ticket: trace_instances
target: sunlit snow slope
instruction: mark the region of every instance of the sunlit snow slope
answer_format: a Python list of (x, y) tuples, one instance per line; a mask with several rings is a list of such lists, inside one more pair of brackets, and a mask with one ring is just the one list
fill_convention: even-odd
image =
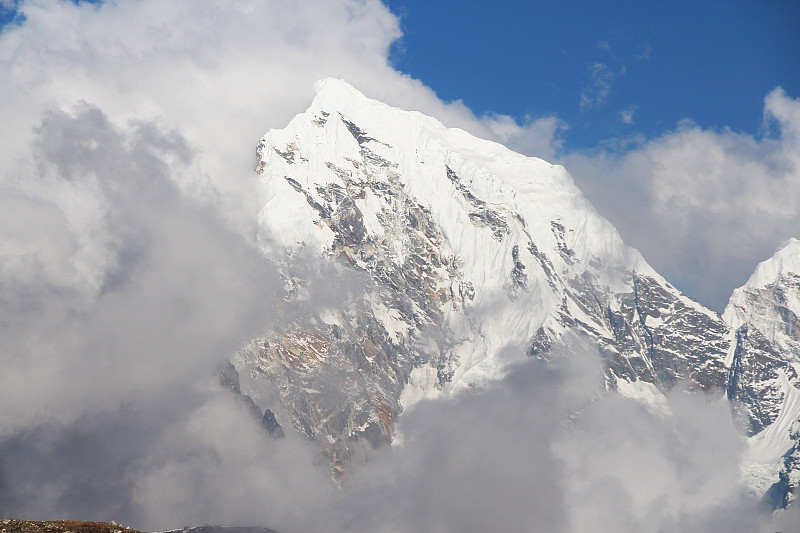
[(562, 167), (515, 153), (498, 144), (476, 138), (419, 113), (400, 110), (367, 98), (341, 80), (322, 80), (312, 106), (281, 130), (271, 130), (260, 140), (258, 169), (266, 201), (260, 216), (261, 242), (267, 255), (281, 264), (286, 281), (283, 310), (314, 296), (315, 274), (303, 268), (309, 257), (321, 258), (354, 276), (340, 278), (330, 272), (321, 275), (347, 281), (326, 311), (295, 319), (282, 330), (254, 342), (233, 361), (242, 377), (242, 388), (262, 410), (269, 408), (281, 425), (293, 427), (325, 446), (336, 470), (348, 462), (358, 441), (377, 446), (391, 441), (394, 417), (421, 398), (483, 385), (503, 375), (512, 363), (528, 357), (548, 357), (567, 336), (602, 354), (606, 388), (653, 400), (680, 379), (701, 390), (723, 393), (727, 372), (724, 362), (730, 344), (728, 329), (717, 314), (686, 297), (655, 272), (637, 251), (623, 244), (616, 230), (594, 210)]

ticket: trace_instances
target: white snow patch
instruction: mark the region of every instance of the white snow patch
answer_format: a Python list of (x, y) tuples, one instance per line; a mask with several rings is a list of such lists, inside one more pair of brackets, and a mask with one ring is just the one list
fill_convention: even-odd
[(404, 411), (409, 409), (423, 399), (434, 399), (442, 396), (442, 390), (437, 388), (438, 380), (437, 369), (431, 366), (426, 365), (412, 369), (409, 377), (408, 382), (402, 391), (398, 403)]
[(362, 213), (364, 225), (368, 233), (374, 236), (381, 236), (385, 234), (384, 228), (377, 216), (381, 211), (382, 207), (382, 202), (373, 192), (370, 188), (365, 188), (364, 199), (357, 199), (355, 203), (358, 208)]
[(769, 259), (760, 263), (747, 282), (746, 286), (752, 288), (762, 288), (776, 282), (783, 274), (790, 273), (800, 274), (800, 240), (794, 238), (786, 241), (778, 251)]
[(662, 317), (655, 317), (648, 315), (645, 319), (645, 325), (650, 328), (654, 327), (658, 327), (662, 326), (664, 322)]
[(396, 341), (401, 342), (404, 336), (412, 327), (403, 320), (401, 315), (398, 310), (388, 308), (380, 301), (376, 299), (371, 299), (370, 304), (375, 316), (384, 327), (389, 335), (393, 337)]
[(640, 381), (636, 381), (632, 382), (618, 377), (616, 380), (616, 386), (619, 393), (624, 397), (638, 401), (647, 407), (653, 413), (666, 416), (671, 414), (666, 397), (656, 386), (651, 383)]
[(782, 456), (792, 447), (793, 443), (790, 437), (790, 429), (792, 424), (800, 418), (800, 390), (793, 387), (783, 372), (778, 372), (784, 399), (778, 418), (767, 428), (749, 439), (749, 448), (747, 452), (747, 461), (765, 464), (779, 462)]

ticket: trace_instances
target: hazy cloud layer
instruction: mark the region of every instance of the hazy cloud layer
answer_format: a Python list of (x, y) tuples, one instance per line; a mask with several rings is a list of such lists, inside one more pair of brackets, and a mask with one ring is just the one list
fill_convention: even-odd
[[(215, 365), (270, 323), (269, 309), (279, 285), (278, 274), (252, 242), (247, 242), (213, 209), (182, 194), (175, 180), (190, 169), (195, 156), (178, 134), (144, 122), (116, 128), (100, 110), (83, 103), (70, 112), (48, 112), (37, 129), (29, 175), (23, 167), (13, 196), (21, 201), (13, 219), (3, 221), (2, 323), (3, 371), (0, 375), (0, 500), (3, 513), (30, 518), (62, 517), (127, 521), (148, 528), (176, 527), (188, 523), (274, 520), (280, 525), (295, 514), (296, 496), (331, 491), (324, 468), (314, 467), (314, 453), (308, 444), (291, 439), (277, 443), (266, 440), (244, 405), (214, 382)], [(34, 242), (20, 229), (35, 226)]]
[(635, 401), (600, 392), (600, 357), (588, 351), (577, 351), (553, 362), (529, 361), (514, 368), (505, 379), (477, 393), (466, 392), (448, 400), (423, 402), (403, 416), (398, 426), (401, 443), (379, 455), (355, 473), (355, 482), (336, 506), (336, 531), (409, 531), (464, 532), (505, 531), (562, 532), (731, 532), (774, 531), (775, 523), (792, 523), (783, 515), (774, 516), (741, 488), (737, 464), (744, 445), (731, 425), (726, 402), (710, 401), (677, 389), (664, 401), (665, 410), (654, 413)]

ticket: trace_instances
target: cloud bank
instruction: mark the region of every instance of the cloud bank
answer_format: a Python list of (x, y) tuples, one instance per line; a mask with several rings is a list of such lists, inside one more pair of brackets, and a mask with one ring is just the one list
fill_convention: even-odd
[[(627, 400), (595, 396), (593, 355), (552, 365), (531, 362), (483, 393), (420, 406), (403, 418), (404, 445), (378, 454), (353, 472), (357, 483), (340, 493), (328, 481), (325, 461), (312, 446), (290, 434), (284, 441), (267, 440), (242, 403), (214, 383), (214, 366), (250, 338), (282, 319), (271, 315), (270, 306), (281, 281), (255, 242), (256, 214), (263, 204), (253, 173), (255, 142), (269, 127), (281, 127), (309, 104), (317, 78), (344, 77), (372, 96), (401, 107), (417, 109), (472, 132), (555, 154), (561, 149), (554, 135), (566, 126), (552, 116), (518, 127), (501, 115), (478, 120), (461, 103), (441, 103), (430, 89), (387, 65), (388, 48), (400, 35), (398, 20), (378, 1), (301, 2), (152, 1), (91, 4), (37, 0), (19, 4), (27, 20), (0, 33), (0, 53), (4, 79), (0, 90), (0, 306), (0, 513), (34, 519), (62, 518), (116, 520), (143, 529), (163, 529), (201, 523), (263, 524), (284, 531), (397, 531), (470, 531), (505, 528), (550, 531), (668, 531), (731, 523), (731, 531), (750, 531), (769, 520), (738, 487), (736, 466), (739, 450), (719, 406), (680, 396), (672, 401), (672, 416), (654, 414)], [(797, 141), (797, 102), (777, 92), (767, 104), (781, 131), (779, 136), (725, 145), (731, 134), (709, 132), (688, 126), (631, 153), (634, 170), (645, 164), (633, 155), (662, 159), (690, 148), (677, 141), (692, 131), (727, 158), (736, 151), (790, 177), (797, 167), (787, 143)], [(657, 196), (698, 210), (679, 190), (662, 185)], [(614, 170), (629, 160), (620, 156), (603, 175), (625, 182)], [(669, 181), (653, 170), (648, 183)]]
[[(315, 80), (328, 74), (355, 79), (451, 112), (426, 88), (386, 67), (386, 48), (399, 34), (396, 18), (378, 2), (305, 3), (261, 2), (149, 2), (91, 5), (47, 0), (19, 3), (27, 19), (21, 26), (7, 26), (0, 37), (0, 59), (3, 63), (0, 158), (0, 334), (2, 365), (0, 380), (0, 513), (31, 518), (112, 519), (151, 530), (201, 523), (268, 523), (277, 528), (297, 524), (302, 499), (321, 504), (333, 488), (317, 450), (291, 437), (270, 445), (242, 405), (214, 382), (217, 363), (279, 319), (269, 313), (280, 279), (255, 242), (256, 214), (263, 204), (254, 174), (256, 140), (271, 126), (281, 126), (310, 102)], [(468, 115), (458, 107), (453, 116)]]
[(599, 392), (600, 362), (598, 354), (578, 350), (554, 362), (529, 361), (516, 367), (505, 379), (480, 392), (419, 404), (399, 420), (402, 444), (376, 458), (356, 474), (359, 484), (346, 493), (337, 508), (342, 516), (334, 529), (342, 531), (422, 531), (457, 532), (504, 531), (560, 532), (717, 531), (736, 532), (769, 531), (798, 517), (797, 510), (773, 517), (754, 497), (746, 493), (739, 483), (738, 461), (743, 445), (732, 426), (726, 405), (678, 390), (666, 397), (662, 410), (652, 411), (633, 400)]
[(626, 242), (640, 250), (657, 271), (690, 295), (719, 311), (723, 309), (733, 289), (743, 284), (759, 262), (771, 256), (782, 242), (800, 232), (800, 101), (777, 87), (766, 96), (764, 104), (764, 135), (756, 137), (749, 134), (705, 129), (687, 121), (660, 137), (626, 148), (588, 154), (575, 153), (563, 155), (563, 160), (577, 182), (600, 212), (614, 223)]
[[(264, 329), (279, 280), (275, 269), (214, 210), (183, 195), (177, 182), (192, 169), (193, 153), (178, 134), (144, 122), (116, 128), (99, 109), (83, 103), (70, 112), (48, 112), (37, 129), (30, 175), (22, 168), (15, 212), (3, 225), (2, 323), (3, 371), (0, 375), (0, 499), (3, 513), (32, 518), (63, 517), (128, 520), (144, 527), (160, 528), (203, 519), (247, 517), (246, 508), (258, 509), (270, 492), (261, 490), (257, 499), (239, 500), (223, 473), (252, 478), (242, 485), (252, 488), (286, 477), (263, 468), (298, 463), (292, 471), (313, 470), (310, 452), (300, 443), (268, 453), (267, 445), (245, 408), (214, 383), (214, 370), (219, 361)], [(203, 515), (205, 498), (218, 502), (215, 516)], [(311, 483), (313, 475), (290, 478)], [(206, 490), (191, 489), (199, 482)]]

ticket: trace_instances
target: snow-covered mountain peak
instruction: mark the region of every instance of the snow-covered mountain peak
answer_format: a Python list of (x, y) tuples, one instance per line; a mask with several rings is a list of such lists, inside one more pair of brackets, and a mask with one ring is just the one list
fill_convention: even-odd
[(327, 97), (334, 98), (340, 101), (348, 99), (365, 100), (367, 97), (344, 80), (332, 77), (327, 77), (317, 81), (314, 86), (317, 98)]
[(307, 111), (299, 116), (306, 116), (311, 115), (323, 118), (332, 113), (346, 117), (348, 121), (356, 123), (362, 128), (375, 130), (375, 136), (391, 134), (391, 128), (400, 128), (402, 133), (408, 133), (407, 129), (416, 130), (423, 128), (431, 132), (448, 130), (441, 122), (434, 118), (415, 111), (408, 111), (390, 106), (382, 102), (368, 97), (342, 79), (325, 78), (315, 83), (316, 95)]
[(309, 109), (309, 110), (330, 112), (332, 111), (347, 112), (354, 108), (376, 103), (380, 103), (368, 98), (359, 91), (343, 80), (330, 77), (318, 81), (315, 85), (316, 95)]
[(259, 216), (263, 251), (280, 263), (286, 282), (285, 306), (303, 298), (308, 282), (294, 260), (300, 251), (360, 273), (363, 290), (341, 295), (341, 305), (256, 341), (233, 362), (241, 375), (241, 387), (264, 413), (269, 409), (281, 426), (290, 425), (326, 446), (334, 461), (346, 461), (355, 441), (391, 442), (393, 419), (420, 399), (483, 386), (505, 375), (514, 363), (530, 357), (555, 357), (561, 344), (578, 337), (603, 357), (605, 386), (628, 395), (658, 395), (682, 380), (710, 393), (722, 391), (725, 380), (724, 357), (728, 350), (727, 330), (717, 314), (680, 293), (649, 266), (638, 252), (624, 244), (615, 228), (592, 207), (563, 167), (525, 156), (414, 111), (401, 110), (368, 98), (341, 80), (328, 79), (318, 83), (318, 93), (311, 106), (282, 129), (269, 131), (258, 143), (260, 185), (267, 200)]
[(310, 258), (325, 272), (356, 271), (359, 288), (337, 292), (323, 311), (295, 314), (285, 328), (253, 341), (236, 356), (231, 374), (240, 376), (240, 389), (269, 428), (293, 428), (326, 449), (335, 477), (341, 476), (363, 445), (376, 446), (392, 443), (395, 418), (420, 400), (480, 388), (503, 376), (524, 359), (557, 357), (566, 350), (595, 351), (601, 356), (606, 388), (653, 405), (678, 382), (720, 397), (724, 391), (745, 433), (757, 436), (750, 459), (759, 468), (768, 463), (776, 475), (776, 457), (793, 445), (788, 429), (800, 415), (800, 273), (800, 240), (790, 240), (731, 298), (729, 328), (719, 315), (681, 293), (653, 270), (636, 250), (626, 246), (613, 226), (595, 211), (563, 167), (512, 152), (496, 142), (480, 139), (418, 112), (398, 109), (367, 97), (342, 80), (321, 80), (311, 106), (282, 129), (270, 130), (257, 144), (259, 180), (266, 202), (259, 215), (260, 239), (265, 253), (279, 265), (286, 285), (276, 307), (291, 310), (312, 299), (314, 272), (302, 264)]
[[(318, 93), (308, 110), (294, 118), (286, 129), (269, 131), (259, 144), (260, 169), (267, 177), (274, 174), (289, 175), (302, 186), (314, 188), (328, 184), (343, 186), (348, 178), (364, 182), (366, 167), (358, 168), (361, 160), (378, 164), (379, 172), (372, 172), (369, 179), (386, 182), (390, 175), (400, 176), (405, 193), (433, 212), (438, 221), (447, 216), (450, 223), (461, 223), (441, 210), (454, 203), (479, 201), (488, 205), (498, 205), (528, 221), (524, 211), (545, 223), (525, 226), (528, 232), (543, 231), (533, 239), (548, 241), (557, 246), (551, 223), (571, 228), (563, 237), (571, 241), (570, 269), (580, 272), (592, 261), (609, 266), (623, 264), (628, 268), (659, 278), (637, 251), (624, 245), (615, 228), (594, 210), (563, 167), (516, 153), (498, 143), (477, 138), (460, 129), (445, 127), (440, 121), (417, 112), (398, 109), (367, 97), (342, 80), (327, 78), (317, 83)], [(315, 235), (298, 234), (299, 228), (293, 225), (278, 232), (288, 238), (287, 246), (295, 242), (315, 243), (324, 248), (333, 236), (314, 231)], [(328, 168), (310, 170), (315, 164), (312, 159)], [(265, 179), (269, 189), (275, 180)], [(457, 200), (468, 191), (471, 197)], [(279, 206), (273, 205), (271, 211), (277, 213)]]
[(800, 275), (800, 240), (796, 238), (791, 238), (785, 242), (775, 254), (770, 258), (760, 263), (746, 283), (745, 287), (753, 289), (763, 288), (774, 283), (779, 280), (781, 276), (788, 274), (795, 274)]
[(796, 497), (795, 493), (800, 482), (800, 433), (792, 429), (800, 419), (800, 239), (790, 239), (770, 258), (759, 264), (746, 284), (734, 291), (723, 316), (730, 326), (731, 345), (726, 363), (730, 368), (727, 391), (735, 418), (753, 433), (748, 461), (754, 465), (756, 473), (760, 469), (770, 473), (766, 481), (775, 482), (781, 463), (774, 460), (783, 456), (782, 467), (779, 478), (771, 490), (780, 497), (772, 497), (776, 505), (783, 506)]
[[(783, 243), (779, 249), (771, 258), (759, 263), (745, 285), (734, 290), (733, 294), (723, 314), (723, 318), (734, 330), (740, 327), (743, 323), (754, 320), (765, 326), (767, 320), (773, 319), (781, 321), (785, 318), (780, 313), (786, 314), (780, 309), (785, 308), (800, 317), (800, 240), (792, 238)], [(771, 306), (778, 306), (775, 317), (764, 316), (764, 308), (752, 305), (756, 299), (763, 301), (769, 300)]]

